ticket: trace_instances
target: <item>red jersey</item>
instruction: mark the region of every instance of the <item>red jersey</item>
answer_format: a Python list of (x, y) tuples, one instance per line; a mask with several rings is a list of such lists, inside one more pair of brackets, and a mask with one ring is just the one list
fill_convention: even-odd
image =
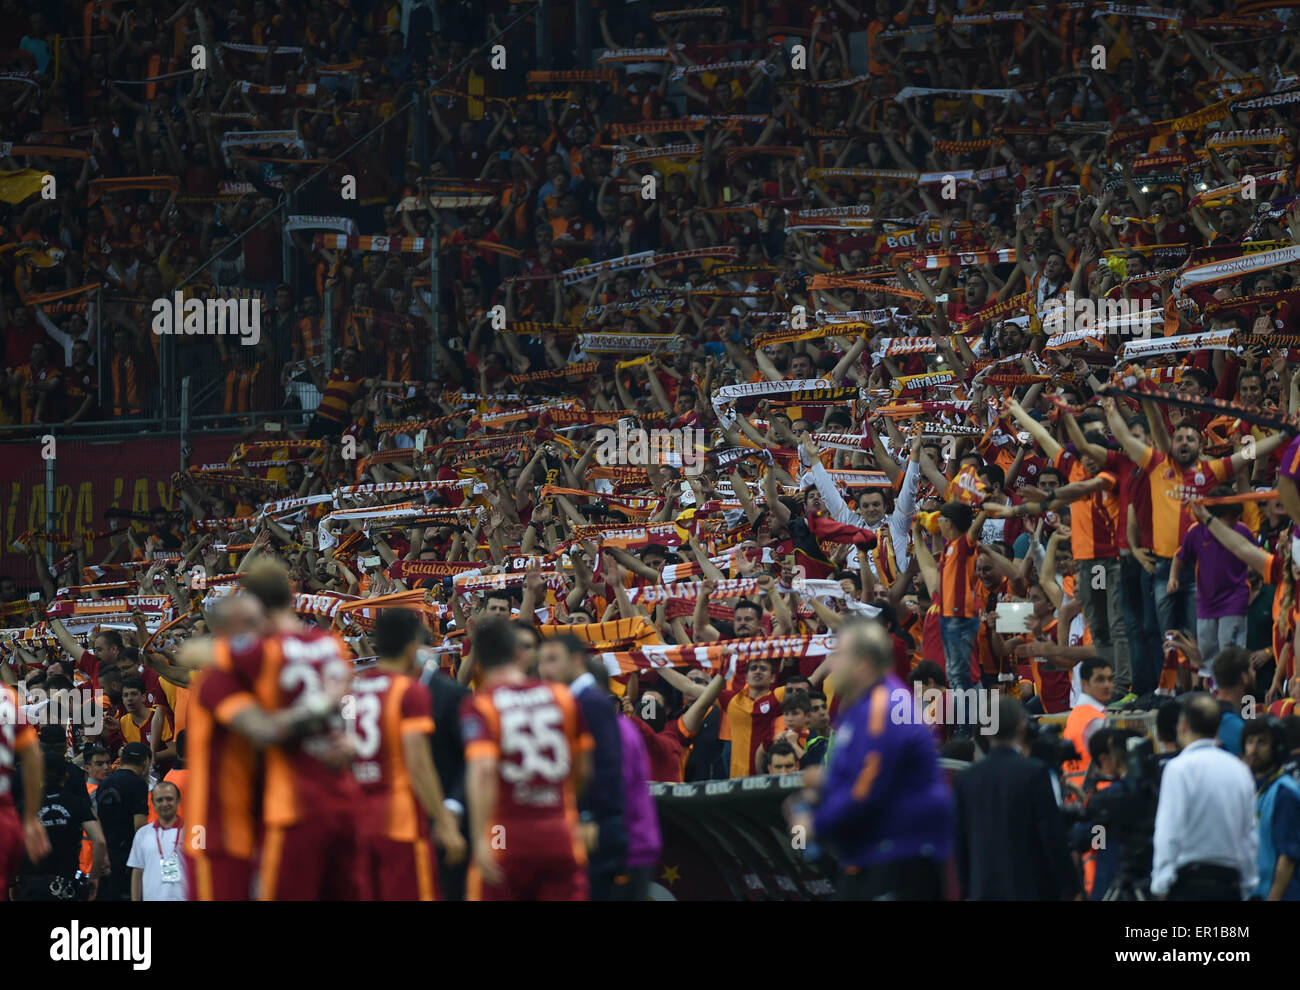
[[(1072, 677), (1071, 671), (1059, 668), (1037, 658), (1030, 658), (1028, 662), (1028, 672), (1047, 714), (1056, 714), (1069, 711)], [(1042, 638), (1056, 641), (1058, 624), (1054, 618), (1042, 631)], [(1033, 642), (1035, 638), (1025, 633), (1021, 638), (1021, 642)]]
[(666, 724), (661, 731), (655, 732), (643, 719), (637, 718), (632, 721), (640, 731), (645, 741), (651, 769), (651, 781), (657, 782), (680, 783), (684, 781), (684, 768), (694, 735), (688, 731), (680, 717)]
[(921, 659), (935, 662), (946, 669), (946, 656), (943, 649), (941, 629), (941, 610), (938, 604), (934, 602), (927, 610), (922, 623)]
[(955, 539), (948, 542), (941, 556), (940, 563), (941, 582), (940, 595), (941, 616), (947, 617), (970, 618), (978, 615), (978, 605), (975, 598), (973, 586), (975, 582), (974, 571), (978, 543), (966, 533), (962, 533)]
[[(1119, 491), (1120, 483), (1117, 475), (1104, 469), (1096, 476), (1103, 479), (1104, 487), (1099, 491), (1073, 503), (1070, 514), (1072, 554), (1076, 560), (1112, 559), (1118, 554), (1117, 533), (1121, 528)], [(1089, 475), (1080, 460), (1063, 451), (1057, 455), (1054, 465), (1070, 484), (1089, 479)]]
[[(987, 621), (981, 621), (976, 637), (972, 668), (972, 683), (979, 684), (983, 675), (998, 675), (1006, 672), (1007, 660), (999, 660), (993, 646), (992, 636), (994, 631)], [(982, 620), (994, 614), (1000, 601), (1010, 593), (1010, 581), (1004, 576), (997, 586), (990, 591), (982, 581), (976, 580), (974, 591)]]
[(94, 653), (84, 649), (76, 665), (76, 670), (86, 675), (89, 679), (92, 690), (99, 690), (98, 676), (99, 670), (99, 663)]
[(357, 759), (351, 769), (363, 792), (362, 832), (398, 841), (413, 842), (428, 835), (429, 823), (413, 789), (403, 747), (403, 738), (411, 732), (429, 737), (434, 732), (431, 697), (427, 688), (411, 677), (372, 668), (358, 675), (353, 682), (354, 717), (348, 722), (353, 729)]
[[(231, 661), (237, 677), (252, 692), (258, 704), (269, 713), (286, 709), (309, 696), (324, 691), (329, 683), (349, 680), (352, 666), (344, 657), (342, 644), (334, 635), (318, 629), (305, 629), (264, 639), (246, 638), (231, 644)], [(265, 749), (263, 814), (266, 825), (285, 826), (296, 824), (306, 815), (355, 810), (361, 800), (360, 789), (349, 771), (337, 769), (322, 761), (321, 752), (332, 743), (334, 734), (342, 729), (341, 722), (291, 742)]]
[[(1118, 480), (1118, 521), (1116, 525), (1115, 537), (1116, 547), (1121, 551), (1130, 549), (1127, 532), (1128, 509), (1131, 503), (1135, 505), (1139, 501), (1144, 499), (1149, 511), (1150, 501), (1143, 492), (1149, 491), (1148, 478), (1124, 452), (1109, 450), (1102, 470), (1113, 474)], [(1149, 519), (1143, 529), (1142, 519), (1138, 518), (1139, 532), (1150, 532)], [(1146, 490), (1141, 487), (1147, 485)]]
[(145, 683), (145, 700), (148, 706), (153, 707), (163, 706), (170, 713), (171, 702), (161, 677), (153, 668), (141, 664), (131, 673), (135, 676), (139, 676)]
[(578, 812), (573, 777), (574, 757), (595, 747), (575, 701), (566, 687), (530, 679), (518, 685), (503, 684), (481, 690), (461, 703), (461, 726), (467, 763), (482, 758), (497, 758), (498, 800), (486, 823), (490, 847), (513, 859), (571, 859), (585, 864), (586, 853), (577, 835)]
[(192, 700), (187, 727), (186, 760), (190, 778), (184, 796), (187, 822), (204, 832), (204, 850), (211, 856), (229, 856), (251, 861), (256, 848), (260, 810), (260, 761), (252, 743), (229, 726), (239, 712), (257, 703), (252, 692), (235, 671), (228, 642), (222, 638), (214, 644), (215, 664), (196, 674), (191, 683)]

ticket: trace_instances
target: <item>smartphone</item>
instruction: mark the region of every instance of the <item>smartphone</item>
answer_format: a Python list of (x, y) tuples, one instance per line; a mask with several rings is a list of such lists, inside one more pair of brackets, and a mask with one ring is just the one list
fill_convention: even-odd
[(381, 563), (381, 558), (378, 556), (372, 556), (360, 558), (359, 563), (363, 569), (377, 569)]
[(277, 422), (267, 422), (265, 426), (266, 432), (280, 432), (283, 428), (281, 423)]
[(309, 531), (304, 534), (302, 542), (307, 549), (315, 549), (314, 544), (314, 534)]
[(796, 556), (792, 554), (783, 557), (782, 566), (785, 568), (793, 569), (797, 566), (796, 561)]

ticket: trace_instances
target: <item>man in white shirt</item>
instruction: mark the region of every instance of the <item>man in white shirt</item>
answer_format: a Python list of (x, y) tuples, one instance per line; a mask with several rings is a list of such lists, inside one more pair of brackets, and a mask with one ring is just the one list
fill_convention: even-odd
[(1247, 765), (1215, 744), (1221, 713), (1218, 703), (1206, 693), (1190, 695), (1184, 704), (1177, 731), (1181, 752), (1164, 767), (1155, 822), (1151, 893), (1173, 900), (1240, 900), (1248, 897), (1258, 881), (1257, 853), (1258, 841), (1254, 809), (1254, 779)]
[[(808, 465), (801, 478), (804, 488), (815, 487), (821, 495), (828, 514), (837, 522), (869, 529), (876, 533), (878, 538), (887, 537), (891, 543), (898, 572), (906, 570), (910, 562), (909, 552), (911, 520), (915, 512), (920, 478), (919, 455), (921, 435), (914, 437), (911, 456), (905, 469), (903, 481), (892, 512), (887, 512), (884, 494), (878, 490), (868, 490), (859, 499), (859, 513), (848, 507), (832, 477), (820, 460), (816, 436), (807, 432), (800, 448), (801, 464)], [(854, 548), (845, 564), (848, 568), (856, 567), (858, 550)], [(869, 561), (872, 572), (876, 571), (874, 561)]]
[(132, 869), (131, 890), (133, 901), (184, 901), (188, 899), (188, 886), (183, 862), (184, 846), (183, 825), (177, 815), (180, 799), (180, 789), (168, 780), (156, 783), (152, 793), (154, 806), (158, 813), (158, 820), (139, 829), (135, 834), (127, 864)]

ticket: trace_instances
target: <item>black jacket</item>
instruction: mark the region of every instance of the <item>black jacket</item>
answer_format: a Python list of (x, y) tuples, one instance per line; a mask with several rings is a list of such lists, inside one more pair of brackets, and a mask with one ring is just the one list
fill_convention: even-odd
[(592, 776), (579, 799), (579, 811), (597, 823), (623, 815), (625, 798), (623, 782), (621, 737), (617, 723), (617, 715), (610, 701), (610, 696), (593, 685), (575, 696), (585, 724), (595, 743)]
[(459, 712), (462, 701), (471, 693), (469, 689), (447, 675), (427, 669), (420, 676), (420, 682), (429, 690), (432, 697), (435, 731), (432, 738), (432, 757), (446, 798), (454, 800), (465, 806), (465, 769), (464, 746), (460, 731)]
[(593, 773), (579, 799), (578, 807), (583, 818), (595, 822), (599, 827), (598, 848), (591, 857), (592, 869), (620, 869), (626, 858), (627, 838), (624, 820), (625, 798), (622, 759), (622, 744), (615, 711), (609, 694), (593, 684), (574, 696), (587, 728), (594, 740)]
[(974, 900), (1057, 900), (1071, 897), (1081, 889), (1068, 849), (1065, 821), (1055, 797), (1047, 764), (1024, 756), (1009, 746), (994, 746), (986, 757), (954, 776), (957, 817), (956, 863), (962, 897)]

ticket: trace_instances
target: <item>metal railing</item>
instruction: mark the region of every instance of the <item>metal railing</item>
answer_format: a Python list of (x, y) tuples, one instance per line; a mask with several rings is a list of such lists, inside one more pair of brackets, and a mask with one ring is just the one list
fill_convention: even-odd
[(70, 425), (56, 424), (17, 425), (0, 427), (0, 445), (39, 442), (46, 436), (92, 442), (123, 442), (147, 433), (157, 436), (182, 436), (191, 431), (202, 431), (206, 433), (238, 433), (250, 426), (268, 422), (288, 422), (294, 426), (305, 425), (311, 414), (300, 408), (282, 408), (274, 410), (193, 415), (185, 415), (182, 409), (174, 416), (88, 421)]

